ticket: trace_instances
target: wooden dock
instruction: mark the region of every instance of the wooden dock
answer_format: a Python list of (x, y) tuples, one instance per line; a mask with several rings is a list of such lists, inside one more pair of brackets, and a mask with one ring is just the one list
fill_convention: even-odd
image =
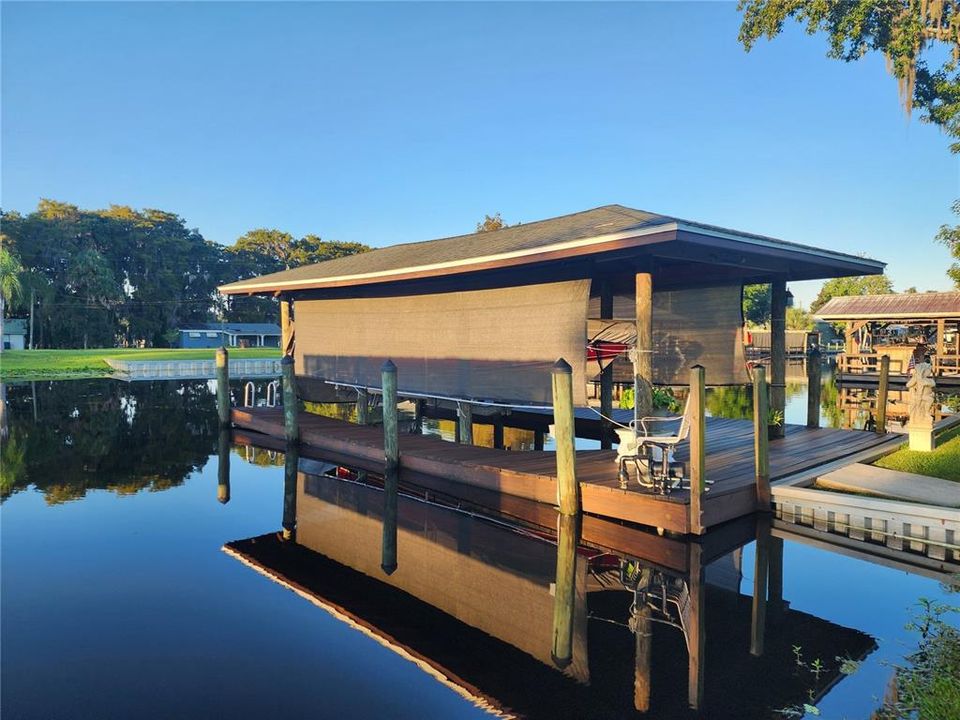
[[(557, 500), (555, 454), (542, 451), (517, 452), (451, 443), (434, 436), (406, 434), (400, 436), (400, 471), (447, 479), (462, 484), (555, 506)], [(632, 481), (626, 490), (619, 488), (615, 450), (582, 450), (577, 452), (576, 467), (584, 513), (690, 534), (689, 492), (679, 489), (665, 496), (649, 492)], [(702, 524), (707, 528), (758, 511), (754, 474), (752, 425), (749, 421), (708, 418), (706, 433), (706, 477), (711, 483), (703, 501)], [(788, 426), (785, 438), (769, 443), (771, 481), (828, 464), (835, 468), (837, 461), (848, 456), (852, 459), (865, 450), (902, 442), (902, 438), (865, 432)], [(383, 428), (363, 426), (303, 412), (298, 416), (302, 443), (327, 459), (375, 472), (384, 470)], [(277, 408), (233, 408), (231, 416), (233, 426), (265, 435), (275, 442), (284, 437), (283, 413)], [(687, 458), (686, 443), (678, 448), (678, 460)]]

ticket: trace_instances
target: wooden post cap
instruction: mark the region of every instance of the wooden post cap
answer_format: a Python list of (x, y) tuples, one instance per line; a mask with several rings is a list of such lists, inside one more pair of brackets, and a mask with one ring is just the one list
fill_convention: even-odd
[(559, 373), (572, 374), (572, 367), (562, 357), (555, 362), (552, 372), (559, 374)]
[(395, 365), (392, 360), (388, 359), (383, 364), (380, 371), (387, 373), (396, 373), (397, 369)]
[(290, 365), (294, 363), (294, 358), (289, 355), (283, 355), (280, 361), (281, 365)]

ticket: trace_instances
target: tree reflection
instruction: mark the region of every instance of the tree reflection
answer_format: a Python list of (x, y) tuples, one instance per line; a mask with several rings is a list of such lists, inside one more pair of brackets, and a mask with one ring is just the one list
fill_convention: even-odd
[(89, 489), (107, 489), (123, 496), (146, 490), (160, 491), (181, 485), (187, 476), (202, 467), (216, 450), (218, 423), (214, 399), (206, 381), (183, 381), (128, 383), (106, 380), (78, 381), (7, 385), (10, 435), (0, 451), (0, 497), (5, 498), (32, 485), (43, 493), (48, 504), (56, 504), (83, 497)]

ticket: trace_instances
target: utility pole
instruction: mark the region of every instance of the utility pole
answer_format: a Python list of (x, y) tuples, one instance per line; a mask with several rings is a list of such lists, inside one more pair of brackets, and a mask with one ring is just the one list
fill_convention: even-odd
[(29, 342), (28, 349), (32, 350), (34, 347), (33, 341), (34, 333), (34, 314), (35, 294), (35, 290), (31, 288), (30, 299), (29, 333)]

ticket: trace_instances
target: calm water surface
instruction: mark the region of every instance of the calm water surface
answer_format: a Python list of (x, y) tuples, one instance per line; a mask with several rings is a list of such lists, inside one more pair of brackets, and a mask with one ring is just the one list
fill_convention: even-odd
[[(120, 383), (109, 380), (7, 385), (10, 431), (2, 453), (2, 713), (4, 718), (317, 717), (461, 718), (490, 716), (481, 705), (505, 707), (530, 717), (642, 717), (634, 711), (635, 640), (629, 628), (633, 594), (625, 589), (621, 569), (656, 568), (647, 558), (584, 551), (578, 555), (572, 662), (563, 673), (550, 661), (557, 549), (549, 531), (513, 527), (449, 509), (447, 499), (401, 499), (398, 572), (388, 578), (379, 570), (380, 496), (376, 478), (304, 459), (296, 483), (296, 543), (278, 539), (284, 508), (284, 455), (237, 446), (229, 452), (229, 503), (218, 502), (218, 431), (213, 397), (207, 382)], [(804, 703), (813, 692), (823, 718), (866, 718), (884, 692), (892, 663), (916, 644), (904, 628), (919, 597), (952, 600), (935, 580), (788, 541), (784, 543), (783, 596), (787, 606), (769, 614), (765, 657), (748, 656), (755, 543), (744, 540), (707, 567), (705, 672), (707, 717), (783, 717), (776, 710)], [(680, 629), (657, 621), (652, 625), (651, 710), (647, 718), (685, 717), (687, 656)], [(829, 669), (820, 680), (795, 662), (795, 644), (809, 661), (819, 656)], [(857, 673), (841, 676), (835, 654), (863, 660)], [(664, 571), (664, 587), (677, 579)]]

